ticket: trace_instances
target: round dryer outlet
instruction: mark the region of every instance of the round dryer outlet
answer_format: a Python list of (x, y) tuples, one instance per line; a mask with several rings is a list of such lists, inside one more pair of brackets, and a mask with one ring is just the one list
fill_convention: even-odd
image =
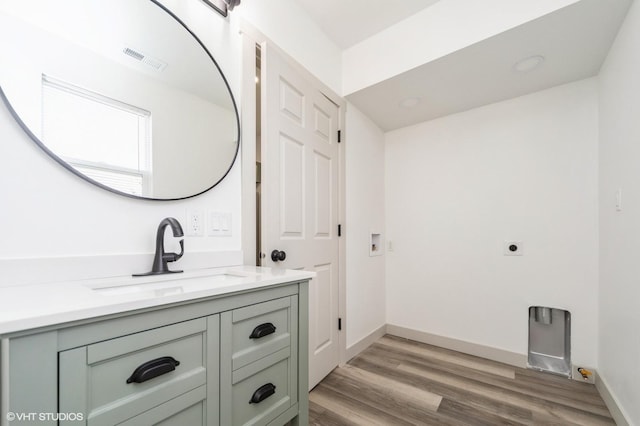
[(504, 244), (504, 255), (507, 256), (519, 256), (523, 255), (523, 246), (522, 241), (505, 241)]

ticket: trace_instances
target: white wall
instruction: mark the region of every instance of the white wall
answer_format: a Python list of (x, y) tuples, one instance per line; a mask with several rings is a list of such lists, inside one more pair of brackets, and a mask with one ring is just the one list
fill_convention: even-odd
[(345, 229), (347, 265), (346, 277), (347, 283), (347, 320), (346, 325), (347, 349), (386, 324), (385, 293), (385, 255), (370, 257), (369, 252), (370, 232), (380, 233), (384, 236), (385, 231), (384, 174), (384, 133), (354, 106), (347, 104), (345, 149), (346, 153), (346, 225)]
[(345, 96), (439, 58), (574, 3), (579, 0), (549, 0), (527, 1), (499, 0), (442, 0), (429, 7), (343, 51), (343, 60), (342, 92)]
[[(597, 89), (595, 79), (589, 79), (386, 133), (386, 201), (388, 241), (393, 241), (394, 251), (387, 253), (387, 320), (391, 324), (526, 355), (528, 342), (528, 306), (537, 305), (568, 309), (572, 315), (572, 359), (574, 363), (596, 366), (598, 245), (597, 176)], [(504, 240), (522, 240), (524, 247), (524, 257), (503, 256)]]
[[(638, 332), (640, 328), (640, 286), (637, 281), (640, 274), (640, 174), (640, 50), (640, 5), (637, 1), (632, 4), (625, 21), (603, 67), (599, 78), (600, 98), (600, 285), (599, 299), (600, 313), (599, 374), (632, 424), (640, 424), (640, 366), (640, 340)], [(622, 211), (616, 211), (616, 193), (619, 188), (622, 192)]]
[(295, 0), (243, 0), (242, 4), (233, 12), (252, 25), (335, 92), (340, 94), (342, 85), (342, 50), (331, 41)]

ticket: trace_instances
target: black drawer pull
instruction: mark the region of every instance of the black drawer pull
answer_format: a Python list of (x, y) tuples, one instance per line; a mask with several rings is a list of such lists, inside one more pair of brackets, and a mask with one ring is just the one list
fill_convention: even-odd
[(130, 377), (126, 381), (127, 384), (134, 383), (141, 383), (167, 373), (175, 370), (176, 367), (180, 365), (180, 362), (171, 357), (168, 356), (155, 359), (144, 363), (137, 367)]
[(255, 391), (249, 403), (259, 403), (261, 402), (275, 393), (276, 386), (271, 383), (269, 383), (262, 386)]
[(271, 323), (265, 323), (260, 325), (259, 325), (254, 329), (249, 337), (251, 339), (258, 339), (266, 336), (275, 332), (276, 331), (276, 327)]

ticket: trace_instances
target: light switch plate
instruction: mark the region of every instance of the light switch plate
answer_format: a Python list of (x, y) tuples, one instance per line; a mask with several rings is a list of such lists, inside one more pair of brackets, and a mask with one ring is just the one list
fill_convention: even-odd
[(616, 192), (616, 211), (620, 212), (621, 210), (622, 212), (622, 189), (618, 189)]
[(208, 231), (208, 236), (232, 236), (232, 214), (228, 212), (209, 212)]

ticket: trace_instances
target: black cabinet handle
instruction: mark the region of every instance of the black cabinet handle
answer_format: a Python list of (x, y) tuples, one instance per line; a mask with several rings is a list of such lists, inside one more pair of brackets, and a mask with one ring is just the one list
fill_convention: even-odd
[(255, 391), (249, 403), (259, 403), (261, 402), (275, 393), (276, 386), (271, 383), (269, 383), (262, 386)]
[(276, 331), (276, 327), (271, 323), (266, 323), (256, 326), (249, 337), (251, 339), (258, 339), (264, 337), (273, 333)]
[(286, 254), (284, 251), (274, 250), (273, 250), (271, 254), (271, 258), (273, 262), (284, 261), (286, 258)]
[(169, 356), (159, 358), (146, 362), (135, 369), (131, 376), (126, 381), (127, 384), (134, 383), (142, 383), (146, 381), (175, 370), (176, 367), (180, 365), (180, 362)]

